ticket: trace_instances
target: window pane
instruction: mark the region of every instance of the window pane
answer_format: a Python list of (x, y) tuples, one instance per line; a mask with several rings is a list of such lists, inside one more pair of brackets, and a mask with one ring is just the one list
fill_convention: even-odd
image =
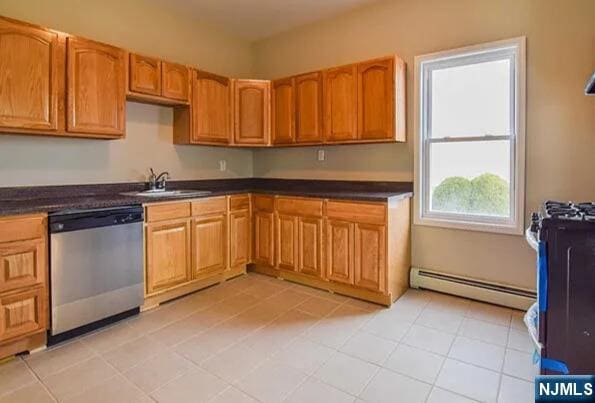
[(481, 141), (437, 143), (427, 144), (430, 148), (429, 175), (430, 196), (429, 205), (431, 211), (504, 217), (510, 217), (510, 144), (508, 140), (502, 141)]
[(455, 67), (432, 70), (431, 75), (432, 84), (431, 91), (431, 122), (430, 137), (452, 137), (494, 135), (510, 135), (510, 59), (464, 65)]

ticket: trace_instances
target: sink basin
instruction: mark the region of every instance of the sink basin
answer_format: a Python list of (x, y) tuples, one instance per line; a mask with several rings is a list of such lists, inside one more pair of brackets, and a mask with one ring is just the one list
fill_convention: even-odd
[(209, 191), (185, 189), (182, 190), (149, 190), (138, 192), (130, 192), (123, 193), (121, 194), (129, 196), (152, 197), (180, 197), (203, 196), (212, 193)]

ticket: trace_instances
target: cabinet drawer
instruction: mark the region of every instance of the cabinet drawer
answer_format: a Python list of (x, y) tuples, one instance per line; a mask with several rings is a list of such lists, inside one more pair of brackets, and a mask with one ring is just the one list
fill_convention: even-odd
[(234, 211), (235, 210), (242, 210), (249, 209), (250, 205), (250, 199), (249, 195), (232, 195), (234, 196), (230, 196), (230, 210)]
[(275, 197), (271, 196), (255, 195), (257, 196), (253, 196), (253, 205), (254, 209), (258, 211), (262, 211), (273, 212), (274, 210), (274, 198)]
[(323, 212), (323, 201), (316, 199), (307, 199), (285, 198), (282, 197), (277, 199), (277, 211), (280, 213), (285, 214), (307, 216), (321, 217)]
[(0, 296), (0, 342), (23, 336), (45, 329), (47, 324), (47, 318), (46, 295), (44, 287), (38, 287), (32, 289), (6, 295)]
[(385, 224), (386, 218), (386, 204), (362, 203), (358, 203), (335, 201), (328, 201), (326, 209), (327, 215), (330, 218), (354, 222), (358, 222), (374, 224)]
[(39, 238), (45, 238), (47, 230), (46, 221), (46, 216), (38, 214), (39, 215), (12, 216), (0, 218), (0, 242), (7, 242), (16, 241)]
[(150, 205), (146, 207), (146, 222), (152, 222), (166, 220), (189, 217), (191, 211), (189, 202), (184, 202), (180, 203), (176, 203), (164, 204), (152, 206)]
[(226, 212), (226, 196), (221, 196), (223, 197), (207, 198), (203, 199), (192, 202), (192, 216), (201, 215), (205, 215), (215, 213)]
[(37, 240), (20, 241), (0, 244), (0, 292), (3, 292), (38, 284), (43, 284), (45, 279), (47, 252), (46, 244), (44, 239), (35, 239)]

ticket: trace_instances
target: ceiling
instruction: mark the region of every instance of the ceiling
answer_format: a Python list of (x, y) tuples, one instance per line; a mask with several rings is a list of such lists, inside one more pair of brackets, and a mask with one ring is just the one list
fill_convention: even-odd
[(229, 32), (250, 41), (255, 41), (303, 25), (355, 8), (362, 5), (371, 3), (376, 0), (169, 0), (167, 4), (176, 11), (193, 15), (198, 19), (217, 25)]

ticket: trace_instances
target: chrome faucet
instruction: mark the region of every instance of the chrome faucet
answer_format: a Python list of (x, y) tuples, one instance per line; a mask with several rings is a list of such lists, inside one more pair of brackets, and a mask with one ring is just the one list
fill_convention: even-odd
[(149, 190), (154, 191), (165, 191), (166, 182), (170, 177), (169, 173), (166, 170), (158, 175), (155, 174), (154, 170), (150, 167), (149, 184)]

